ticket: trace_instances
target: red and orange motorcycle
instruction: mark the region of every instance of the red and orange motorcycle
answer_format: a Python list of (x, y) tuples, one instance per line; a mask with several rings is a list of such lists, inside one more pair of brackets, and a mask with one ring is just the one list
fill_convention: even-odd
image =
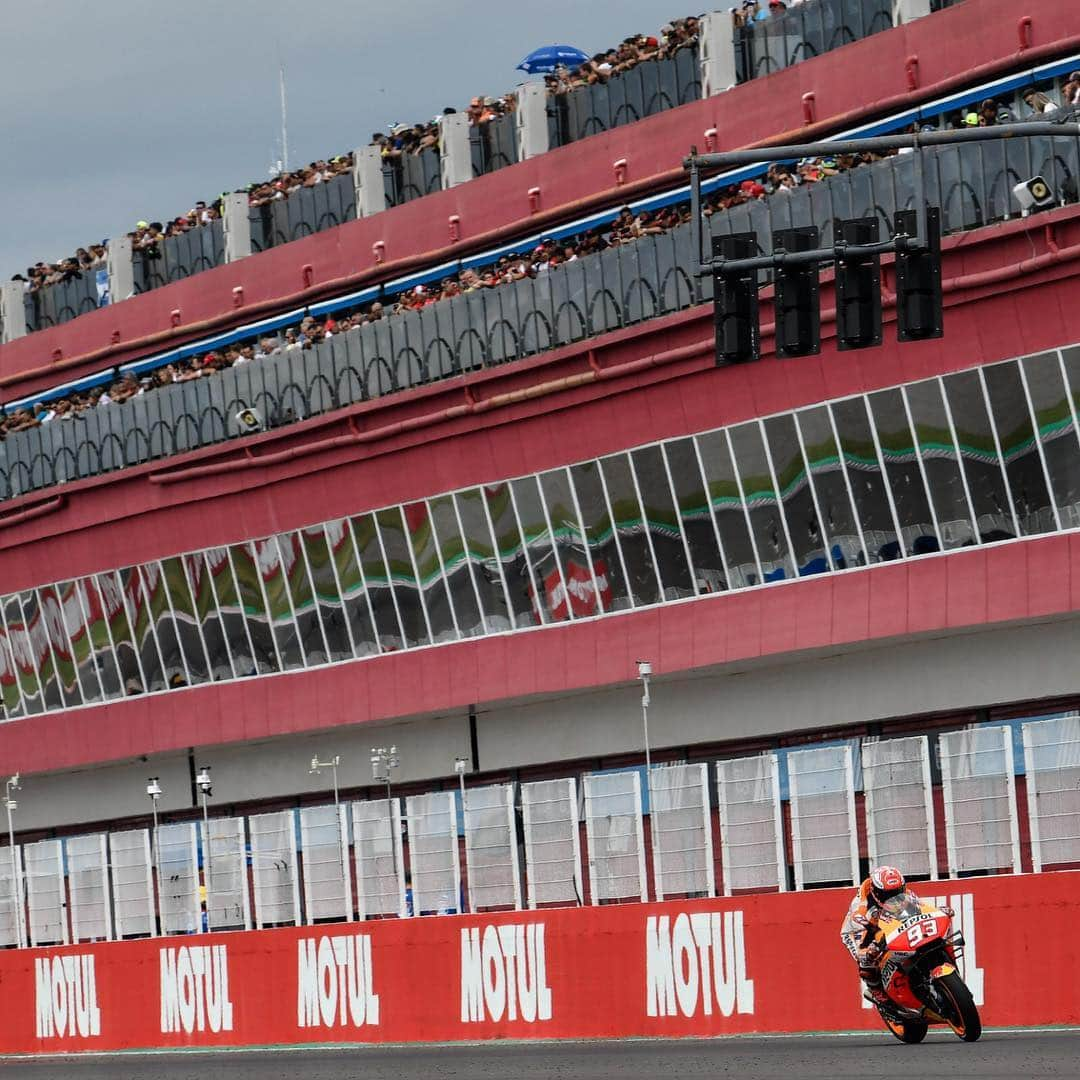
[(919, 1043), (924, 1039), (931, 1024), (946, 1024), (962, 1041), (973, 1042), (979, 1039), (982, 1029), (981, 1019), (971, 993), (958, 972), (957, 961), (963, 954), (963, 936), (952, 928), (952, 912), (920, 898), (908, 891), (885, 902), (868, 929), (888, 1004), (878, 1004), (878, 1011), (891, 1033), (903, 1043)]

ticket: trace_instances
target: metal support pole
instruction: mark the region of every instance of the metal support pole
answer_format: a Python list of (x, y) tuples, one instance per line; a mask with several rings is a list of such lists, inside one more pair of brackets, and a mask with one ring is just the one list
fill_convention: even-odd
[(12, 791), (20, 789), (20, 775), (17, 773), (6, 781), (5, 804), (7, 815), (13, 901), (16, 911), (16, 930), (19, 947), (26, 947), (26, 937), (24, 899), (21, 876), (14, 841), (13, 812), (17, 807), (17, 803), (12, 797)]
[(704, 262), (705, 256), (703, 249), (703, 231), (701, 215), (700, 171), (698, 163), (696, 147), (691, 147), (691, 156), (689, 161), (691, 208), (692, 242), (696, 261), (699, 265)]
[(639, 660), (637, 663), (639, 675), (643, 686), (643, 691), (641, 700), (646, 774), (646, 789), (648, 802), (650, 837), (654, 853), (655, 864), (656, 837), (654, 812), (652, 792), (652, 774), (648, 716), (650, 701), (650, 677), (652, 673), (652, 667), (649, 661)]
[[(804, 143), (702, 154), (693, 149), (683, 163), (690, 176), (692, 224), (698, 232), (694, 240), (698, 256), (697, 274), (740, 271), (816, 262), (843, 257), (926, 248), (927, 240), (925, 168), (921, 153), (924, 148), (964, 143), (1037, 137), (1080, 137), (1080, 123), (1063, 120), (1056, 122), (1043, 121), (977, 128)], [(762, 256), (756, 259), (716, 260), (702, 252), (700, 229), (700, 186), (702, 169), (727, 168), (796, 160), (801, 158), (899, 150), (910, 149), (915, 153), (914, 171), (916, 212), (916, 237), (902, 236), (879, 244), (846, 247), (842, 245), (805, 252)]]

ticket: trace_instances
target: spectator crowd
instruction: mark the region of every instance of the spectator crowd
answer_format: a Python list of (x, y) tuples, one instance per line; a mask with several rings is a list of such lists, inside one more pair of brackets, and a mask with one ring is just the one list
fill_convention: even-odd
[[(645, 60), (667, 57), (697, 41), (698, 17), (674, 19), (661, 29), (659, 36), (634, 35), (625, 39), (619, 46), (597, 54), (574, 70), (561, 68), (545, 79), (549, 94), (561, 94), (624, 73)], [(242, 191), (248, 195), (249, 205), (255, 209), (286, 198), (303, 188), (311, 188), (352, 170), (355, 158), (351, 152), (325, 160), (318, 160), (291, 171), (280, 171), (263, 182), (249, 184)], [(370, 145), (378, 147), (383, 160), (391, 163), (402, 156), (438, 148), (441, 119), (458, 111), (449, 106), (429, 121), (411, 124), (393, 122), (371, 136)], [(222, 216), (222, 197), (212, 201), (199, 201), (185, 214), (166, 221), (139, 221), (130, 233), (134, 250), (155, 258), (162, 240), (202, 226)], [(41, 262), (12, 277), (30, 291), (78, 278), (105, 265), (106, 241), (88, 248), (81, 248), (72, 256), (51, 264)], [(474, 96), (465, 111), (471, 126), (479, 127), (515, 111), (518, 98), (513, 90), (499, 97)]]
[[(0, 437), (57, 421), (74, 420), (93, 407), (117, 404), (168, 385), (208, 377), (222, 370), (297, 351), (313, 349), (322, 342), (360, 326), (421, 309), (442, 300), (540, 276), (560, 266), (613, 247), (632, 243), (645, 236), (664, 234), (690, 220), (688, 201), (652, 211), (637, 212), (625, 205), (611, 223), (565, 239), (544, 238), (532, 249), (502, 256), (487, 266), (464, 269), (430, 285), (417, 285), (392, 298), (363, 305), (353, 311), (318, 319), (309, 315), (279, 335), (263, 337), (167, 364), (140, 377), (117, 371), (111, 384), (0, 415)], [(879, 159), (881, 155), (863, 154), (801, 160), (793, 165), (773, 164), (763, 177), (724, 187), (703, 200), (703, 213), (707, 216), (753, 201), (787, 194), (799, 186), (817, 183), (831, 176)]]

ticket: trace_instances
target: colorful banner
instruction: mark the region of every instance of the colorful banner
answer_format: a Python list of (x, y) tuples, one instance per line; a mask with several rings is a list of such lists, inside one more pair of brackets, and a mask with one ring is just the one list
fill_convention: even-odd
[[(156, 1047), (529, 1038), (719, 1035), (731, 1033), (871, 1029), (890, 1039), (873, 1010), (863, 1008), (855, 966), (838, 937), (850, 889), (679, 902), (386, 920), (4, 952), (0, 958), (5, 1007), (0, 1013), (0, 1051), (41, 1053)], [(962, 971), (988, 1026), (1080, 1023), (1075, 977), (1080, 955), (1075, 929), (1080, 871), (1044, 874), (923, 883), (920, 892), (952, 906), (968, 945)]]

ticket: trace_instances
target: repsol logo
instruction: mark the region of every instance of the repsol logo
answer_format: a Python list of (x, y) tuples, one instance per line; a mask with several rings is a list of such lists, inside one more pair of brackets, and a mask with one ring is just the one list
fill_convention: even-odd
[(78, 954), (35, 959), (36, 1020), (36, 1036), (41, 1039), (71, 1037), (89, 1038), (99, 1036), (101, 1028), (101, 1014), (97, 999), (94, 955)]
[(207, 1029), (216, 1032), (233, 1030), (233, 1005), (230, 999), (227, 945), (160, 948), (160, 1029), (163, 1034), (201, 1032)]
[(545, 923), (491, 925), (461, 930), (461, 1019), (463, 1023), (513, 1021), (520, 1019), (528, 1024), (552, 1019), (552, 992), (546, 981)]
[[(964, 938), (963, 954), (957, 963), (958, 972), (970, 991), (976, 1005), (984, 1006), (984, 971), (978, 966), (977, 947), (977, 922), (975, 916), (974, 895), (970, 893), (932, 896), (927, 896), (919, 891), (920, 898), (939, 907), (949, 906), (953, 909), (952, 929), (961, 933)], [(873, 1004), (863, 997), (863, 1008), (874, 1008)]]
[(749, 1014), (754, 1013), (754, 982), (747, 977), (745, 946), (742, 911), (680, 913), (672, 919), (670, 915), (648, 916), (646, 923), (646, 1014), (651, 1017), (712, 1015), (715, 1007), (726, 1018), (735, 1012)]
[(379, 1025), (379, 996), (374, 992), (371, 939), (369, 935), (357, 934), (301, 939), (298, 943), (297, 1005), (297, 1023), (300, 1028)]

